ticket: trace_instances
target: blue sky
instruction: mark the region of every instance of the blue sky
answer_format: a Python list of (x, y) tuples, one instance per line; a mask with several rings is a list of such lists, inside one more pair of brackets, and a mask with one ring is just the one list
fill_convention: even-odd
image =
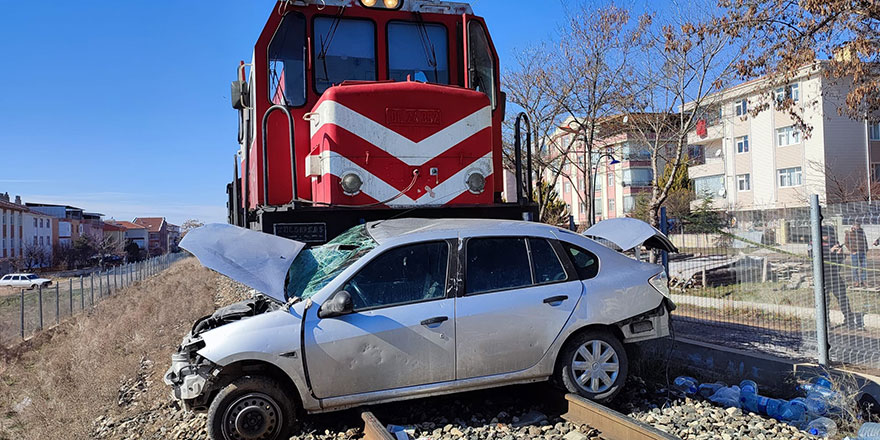
[[(237, 0), (187, 1), (171, 0), (109, 1), (28, 1), (0, 0), (0, 40), (5, 63), (0, 72), (0, 153), (0, 191), (22, 196), (26, 201), (68, 204), (127, 220), (137, 216), (164, 216), (178, 224), (189, 218), (225, 222), (225, 185), (231, 178), (236, 143), (237, 117), (229, 102), (229, 86), (239, 60), (251, 58), (253, 45), (275, 1)], [(477, 14), (485, 17), (503, 62), (511, 60), (515, 50), (554, 34), (564, 8), (559, 0), (478, 0), (472, 3)]]

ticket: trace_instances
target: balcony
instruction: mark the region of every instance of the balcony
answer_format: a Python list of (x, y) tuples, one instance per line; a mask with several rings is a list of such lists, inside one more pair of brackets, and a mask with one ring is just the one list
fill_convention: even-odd
[(688, 175), (689, 179), (694, 179), (707, 176), (720, 175), (724, 174), (724, 162), (719, 158), (706, 158), (705, 163), (698, 165), (692, 165), (688, 167)]
[(692, 131), (688, 136), (688, 142), (695, 144), (703, 143), (710, 141), (722, 139), (724, 130), (723, 129), (723, 125), (719, 121), (711, 125), (707, 125), (706, 130), (705, 136), (701, 136), (697, 134), (697, 131)]

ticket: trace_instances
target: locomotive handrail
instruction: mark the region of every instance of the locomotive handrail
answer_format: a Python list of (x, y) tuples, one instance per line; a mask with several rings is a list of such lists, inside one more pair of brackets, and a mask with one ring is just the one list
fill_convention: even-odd
[(524, 120), (527, 128), (526, 137), (527, 171), (527, 186), (526, 190), (529, 204), (533, 199), (532, 162), (532, 152), (531, 125), (528, 117), (523, 111), (516, 117), (515, 128), (514, 150), (516, 174), (516, 188), (517, 202), (521, 205), (527, 204), (523, 199), (522, 157), (521, 132), (521, 124)]
[(265, 206), (269, 204), (269, 189), (268, 166), (268, 150), (267, 146), (268, 138), (267, 134), (268, 130), (268, 118), (274, 111), (279, 110), (283, 111), (287, 117), (289, 124), (289, 131), (291, 162), (291, 173), (292, 195), (290, 203), (293, 205), (297, 198), (297, 185), (296, 162), (294, 140), (294, 122), (289, 110), (285, 105), (277, 104), (269, 108), (264, 115), (262, 121), (262, 142), (263, 164), (263, 197)]

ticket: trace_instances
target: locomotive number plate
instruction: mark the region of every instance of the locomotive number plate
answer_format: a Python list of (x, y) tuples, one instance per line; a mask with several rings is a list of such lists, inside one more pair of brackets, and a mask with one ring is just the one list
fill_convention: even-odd
[(327, 241), (327, 230), (326, 223), (276, 223), (274, 226), (274, 234), (282, 237), (306, 243), (323, 243)]

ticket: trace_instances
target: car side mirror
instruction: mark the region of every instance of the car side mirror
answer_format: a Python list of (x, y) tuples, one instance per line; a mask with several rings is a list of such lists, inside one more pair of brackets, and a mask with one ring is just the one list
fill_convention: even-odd
[(353, 313), (353, 304), (350, 293), (344, 290), (337, 292), (329, 299), (322, 304), (318, 311), (318, 317), (322, 319), (331, 318)]

